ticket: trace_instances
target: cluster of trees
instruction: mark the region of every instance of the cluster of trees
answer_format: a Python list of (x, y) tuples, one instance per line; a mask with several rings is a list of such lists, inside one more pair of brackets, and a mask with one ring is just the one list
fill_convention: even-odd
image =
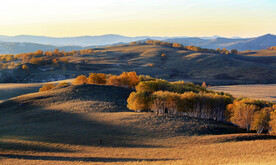
[[(206, 89), (206, 84), (201, 86), (181, 81), (175, 82), (169, 82), (165, 80), (153, 78), (149, 76), (143, 75), (138, 76), (135, 72), (125, 72), (120, 75), (115, 75), (100, 73), (91, 73), (88, 77), (81, 75), (76, 78), (72, 84), (76, 85), (89, 84), (108, 85), (135, 88), (137, 92), (132, 92), (127, 100), (127, 107), (132, 110), (139, 111), (152, 111), (158, 114), (178, 114), (187, 116), (213, 120), (218, 121), (228, 121), (248, 131), (252, 130), (261, 133), (264, 131), (269, 131), (272, 133), (276, 133), (276, 106), (269, 102), (260, 100), (254, 100), (247, 98), (241, 98), (235, 99), (229, 94), (222, 92), (216, 92)], [(40, 92), (58, 88), (56, 87), (71, 85), (65, 82), (57, 85), (53, 84), (47, 84), (40, 88)]]
[(146, 80), (140, 82), (136, 87), (136, 92), (132, 92), (127, 100), (129, 109), (137, 111), (152, 111), (157, 113), (157, 114), (161, 113), (176, 114), (181, 114), (193, 117), (208, 119), (212, 119), (218, 121), (224, 121), (224, 113), (227, 105), (232, 102), (233, 98), (230, 94), (218, 93), (208, 90), (204, 87), (190, 83), (186, 83), (182, 81), (176, 82), (170, 82), (163, 80)]
[(152, 79), (150, 78), (146, 79), (143, 77), (140, 78), (144, 80), (145, 81), (141, 81), (136, 87), (136, 91), (139, 92), (149, 92), (151, 93), (155, 91), (166, 91), (178, 93), (182, 93), (192, 91), (196, 93), (203, 92), (214, 92), (201, 86), (193, 84), (194, 83), (187, 83), (183, 81), (171, 82), (165, 81), (167, 80), (157, 79)]
[(123, 72), (123, 73), (117, 76), (118, 75), (107, 74), (109, 75), (102, 73), (90, 73), (89, 77), (87, 77), (83, 75), (78, 76), (74, 81), (73, 84), (76, 85), (89, 84), (108, 85), (125, 87), (132, 88), (136, 86), (139, 82), (140, 80), (136, 72)]
[(43, 52), (42, 50), (37, 50), (36, 52), (22, 53), (15, 55), (1, 55), (0, 58), (0, 66), (2, 69), (6, 69), (10, 67), (8, 66), (13, 66), (22, 65), (22, 63), (28, 63), (42, 65), (48, 65), (59, 66), (60, 63), (68, 63), (68, 56), (73, 56), (77, 55), (88, 54), (93, 53), (93, 50), (89, 49), (85, 49), (85, 50), (65, 52), (64, 50), (60, 51), (59, 49), (55, 49), (54, 51), (47, 51)]
[(148, 40), (145, 42), (140, 42), (142, 41), (136, 42), (131, 42), (131, 44), (142, 44), (159, 45), (174, 48), (176, 48), (184, 50), (189, 50), (197, 52), (206, 53), (210, 53), (223, 54), (227, 55), (232, 54), (238, 54), (238, 51), (235, 49), (230, 50), (232, 51), (227, 50), (226, 48), (220, 49), (219, 48), (215, 50), (214, 49), (210, 49), (198, 47), (192, 45), (188, 46), (183, 46), (182, 44), (176, 43), (165, 42), (156, 40)]
[(0, 61), (3, 62), (11, 62), (15, 60), (15, 59), (14, 55), (1, 55), (0, 57)]
[(186, 92), (181, 94), (167, 91), (157, 91), (152, 93), (142, 92), (132, 92), (129, 97), (127, 101), (128, 101), (128, 108), (134, 110), (139, 111), (143, 110), (156, 112), (158, 114), (180, 114), (188, 116), (206, 119), (212, 119), (218, 121), (224, 121), (224, 114), (225, 108), (232, 100), (232, 98), (226, 95), (222, 95), (210, 93), (206, 93), (200, 92), (202, 93)]
[(228, 105), (227, 108), (226, 112), (227, 116), (227, 120), (248, 131), (252, 130), (258, 132), (256, 133), (261, 133), (264, 131), (270, 131), (275, 133), (276, 131), (276, 105), (273, 106), (270, 102), (258, 100), (254, 100), (247, 98), (238, 98), (240, 99), (236, 99), (233, 103)]

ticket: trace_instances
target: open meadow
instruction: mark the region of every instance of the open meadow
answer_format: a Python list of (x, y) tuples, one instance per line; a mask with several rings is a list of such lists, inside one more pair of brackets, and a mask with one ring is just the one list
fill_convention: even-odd
[[(209, 120), (199, 119), (188, 117), (168, 115), (158, 115), (150, 113), (138, 113), (130, 111), (126, 108), (126, 100), (131, 90), (119, 87), (95, 85), (84, 85), (80, 86), (72, 86), (55, 89), (47, 92), (33, 93), (16, 97), (0, 104), (0, 164), (109, 164), (222, 164), (268, 164), (272, 165), (276, 163), (276, 137), (263, 134), (247, 133), (243, 130), (231, 125)], [(17, 90), (21, 87), (14, 86)]]
[(221, 86), (216, 86), (210, 87), (210, 89), (218, 91), (223, 91), (231, 94), (236, 97), (248, 97), (256, 99), (267, 100), (267, 101), (276, 102), (276, 84), (254, 84), (250, 85), (239, 85)]

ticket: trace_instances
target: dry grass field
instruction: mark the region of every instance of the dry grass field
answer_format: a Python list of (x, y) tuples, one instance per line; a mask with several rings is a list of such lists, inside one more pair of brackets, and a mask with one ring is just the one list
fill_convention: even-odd
[(122, 164), (216, 164), (276, 164), (276, 137), (263, 134), (246, 133), (242, 130), (230, 125), (209, 120), (205, 120), (179, 116), (159, 115), (148, 113), (135, 113), (126, 109), (126, 99), (131, 91), (124, 88), (108, 86), (86, 85), (82, 86), (72, 86), (60, 88), (47, 92), (28, 94), (13, 98), (0, 104), (0, 164)]
[(15, 139), (1, 140), (2, 144), (4, 141), (14, 148), (8, 150), (1, 149), (0, 153), (1, 161), (0, 159), (1, 164), (131, 164), (135, 165), (142, 164), (203, 164), (244, 164), (248, 165), (255, 164), (265, 164), (274, 165), (276, 162), (275, 158), (276, 154), (276, 139), (271, 139), (261, 136), (244, 134), (234, 135), (217, 135), (185, 137), (186, 136), (157, 139), (144, 140), (144, 145), (149, 144), (151, 145), (144, 147), (139, 146), (125, 147), (96, 146), (76, 145), (69, 145), (61, 143), (31, 142)]
[(30, 68), (28, 72), (20, 69), (8, 70), (3, 71), (3, 76), (0, 76), (0, 82), (45, 82), (73, 78), (78, 75), (84, 74), (87, 75), (92, 72), (112, 74), (120, 74), (125, 71), (135, 71), (139, 74), (149, 75), (153, 77), (171, 80), (180, 80), (189, 81), (200, 84), (204, 81), (212, 85), (247, 84), (258, 83), (262, 84), (271, 83), (275, 83), (276, 75), (276, 51), (268, 50), (257, 51), (242, 55), (226, 55), (196, 52), (163, 46), (155, 45), (124, 44), (124, 45), (111, 46), (91, 49), (91, 53), (71, 56), (66, 56), (68, 63), (60, 65), (59, 67), (54, 67), (50, 65), (27, 64)]
[(240, 85), (222, 86), (215, 86), (210, 88), (210, 89), (218, 91), (223, 91), (229, 93), (230, 93), (234, 96), (239, 97), (248, 97), (258, 99), (267, 100), (272, 102), (276, 102), (276, 84), (262, 84), (258, 85)]

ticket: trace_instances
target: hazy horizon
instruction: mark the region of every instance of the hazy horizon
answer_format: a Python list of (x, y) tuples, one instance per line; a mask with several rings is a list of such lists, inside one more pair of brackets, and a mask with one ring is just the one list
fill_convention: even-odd
[(0, 11), (0, 27), (1, 35), (13, 36), (18, 35), (29, 35), (59, 37), (90, 36), (109, 34), (117, 34), (127, 36), (164, 36), (168, 37), (181, 36), (196, 36), (203, 37), (216, 35), (226, 37), (231, 37), (235, 36), (244, 37), (252, 37), (272, 33), (276, 34), (276, 23), (273, 21), (276, 16), (275, 7), (276, 9), (276, 2), (272, 0), (210, 0), (206, 1), (202, 0), (138, 0), (131, 1), (125, 0), (118, 0), (115, 2), (111, 0), (93, 1), (86, 0), (72, 1), (59, 0), (59, 1), (50, 0), (46, 1), (28, 0), (24, 1), (16, 0), (1, 2), (2, 9)]
[(186, 36), (182, 35), (176, 36), (161, 36), (153, 35), (135, 36), (131, 36), (120, 34), (106, 34), (90, 35), (85, 35), (69, 36), (59, 36), (43, 35), (38, 35), (24, 34), (12, 35), (8, 35), (0, 34), (0, 36), (14, 37), (19, 36), (29, 36), (44, 37), (59, 38), (63, 38), (86, 37), (103, 36), (111, 35), (115, 35), (127, 37), (162, 37), (166, 38), (181, 37), (196, 37), (200, 38), (209, 37), (214, 37), (231, 38), (239, 37), (242, 38), (253, 38), (265, 35), (276, 35), (276, 34), (269, 33), (265, 33), (258, 36), (251, 36), (245, 37), (234, 35), (236, 36), (229, 36), (229, 37), (213, 34), (215, 35), (211, 35), (195, 36)]

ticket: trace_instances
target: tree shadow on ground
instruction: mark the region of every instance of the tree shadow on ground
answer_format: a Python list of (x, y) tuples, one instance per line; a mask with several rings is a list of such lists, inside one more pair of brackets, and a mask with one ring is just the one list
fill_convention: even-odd
[(164, 161), (173, 160), (171, 159), (147, 159), (129, 158), (113, 158), (95, 157), (71, 157), (53, 156), (42, 156), (24, 155), (6, 154), (0, 154), (0, 159), (1, 157), (5, 158), (22, 159), (29, 160), (33, 160), (58, 161), (72, 161), (91, 162), (122, 162), (141, 161)]
[(24, 151), (28, 151), (45, 152), (75, 152), (73, 151), (68, 149), (56, 148), (48, 146), (35, 145), (31, 144), (17, 143), (10, 142), (6, 142), (0, 141), (0, 149), (5, 150), (9, 150)]
[[(137, 139), (133, 138), (132, 133), (126, 131), (125, 126), (120, 126), (93, 120), (94, 119), (86, 118), (85, 114), (71, 113), (59, 110), (48, 110), (36, 105), (24, 104), (17, 107), (18, 103), (11, 100), (4, 106), (0, 103), (0, 137), (13, 137), (24, 140), (36, 142), (58, 143), (63, 144), (106, 147), (142, 147), (140, 148), (163, 147), (161, 146), (157, 146), (145, 145), (137, 141)], [(15, 144), (8, 144), (3, 141), (3, 148), (15, 148)], [(50, 148), (39, 148), (33, 147), (34, 150), (41, 150), (39, 151), (49, 150), (54, 151)], [(5, 106), (13, 105), (11, 106), (15, 107), (6, 111)], [(24, 144), (21, 149), (29, 150)], [(60, 153), (60, 150), (56, 151)]]
[(233, 137), (222, 140), (222, 142), (233, 142), (248, 141), (263, 140), (276, 140), (276, 136), (268, 135), (252, 135), (248, 134), (250, 135), (237, 136), (233, 136)]

